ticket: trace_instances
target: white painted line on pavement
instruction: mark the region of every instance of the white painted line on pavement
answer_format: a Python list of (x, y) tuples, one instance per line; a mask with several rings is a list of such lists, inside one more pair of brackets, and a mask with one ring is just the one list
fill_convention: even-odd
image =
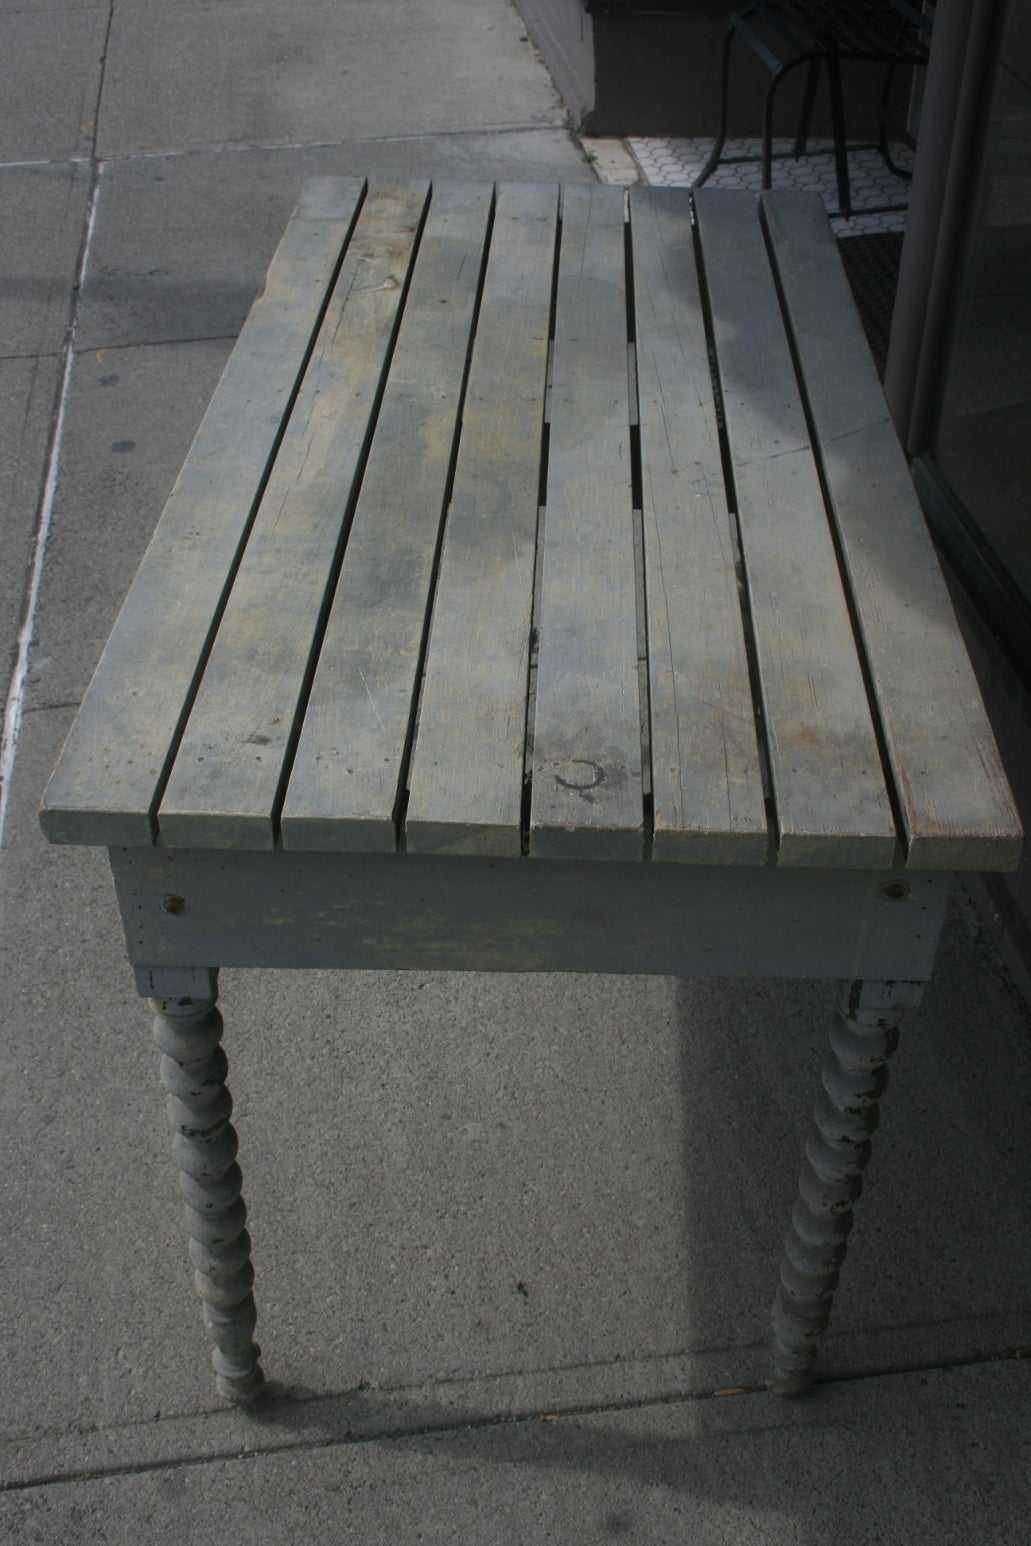
[(81, 166), (87, 167), (91, 164), (89, 156), (72, 157), (45, 158), (0, 162), (0, 171), (14, 170), (27, 168)]
[(65, 345), (62, 379), (33, 550), (29, 584), (24, 616), (18, 639), (17, 655), (5, 703), (0, 740), (0, 848), (1, 852), (17, 745), (22, 720), (31, 649), (45, 554), (58, 482), (59, 464), (74, 358), (74, 344), (98, 206), (102, 169), (98, 167), (98, 175), (91, 194), (84, 241), (76, 284), (75, 302)]

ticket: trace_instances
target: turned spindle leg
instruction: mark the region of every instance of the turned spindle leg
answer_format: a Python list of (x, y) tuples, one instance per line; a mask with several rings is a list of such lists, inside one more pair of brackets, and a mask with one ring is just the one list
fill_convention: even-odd
[(810, 1384), (818, 1343), (825, 1329), (853, 1221), (852, 1206), (862, 1190), (862, 1172), (870, 1158), (870, 1137), (878, 1122), (878, 1102), (888, 1082), (887, 1062), (897, 1044), (899, 1023), (905, 1010), (919, 1003), (923, 984), (907, 982), (846, 982), (841, 984), (830, 1036), (831, 1050), (825, 1063), (790, 1226), (773, 1311), (773, 1374), (769, 1388), (784, 1396), (800, 1395)]
[(225, 1081), (228, 1063), (220, 1042), (224, 1025), (215, 1003), (214, 977), (210, 974), (210, 997), (152, 997), (149, 1002), (155, 1012), (154, 1038), (161, 1052), (161, 1079), (168, 1096), (166, 1107), (174, 1133), (173, 1146), (185, 1208), (195, 1286), (203, 1301), (204, 1321), (215, 1345), (212, 1355), (219, 1394), (238, 1403), (255, 1398), (263, 1382), (258, 1348), (253, 1339), (256, 1321), (246, 1208), (241, 1194), (242, 1176), (236, 1161), (238, 1140), (230, 1119), (232, 1103)]

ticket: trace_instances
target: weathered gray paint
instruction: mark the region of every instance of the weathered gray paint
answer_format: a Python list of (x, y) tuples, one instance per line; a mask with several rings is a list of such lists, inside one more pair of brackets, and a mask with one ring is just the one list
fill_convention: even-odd
[(333, 605), (283, 810), (283, 842), (290, 847), (389, 849), (395, 846), (395, 826), (438, 543), (457, 428), (492, 201), (490, 185), (435, 188)]
[[(734, 482), (725, 488), (686, 191), (635, 192), (629, 229), (618, 188), (566, 189), (561, 246), (555, 247), (555, 188), (437, 187), (420, 234), (426, 187), (370, 189), (352, 230), (361, 184), (323, 180), (306, 194), (206, 418), (44, 801), (43, 826), (53, 839), (145, 843), (153, 838), (156, 794), (169, 774), (157, 820), (166, 846), (393, 852), (401, 835), (414, 851), (722, 863), (888, 867), (902, 851), (915, 869), (1014, 865), (1022, 842), (996, 752), (817, 201), (775, 195), (765, 204), (806, 394), (802, 399), (760, 221), (748, 195), (704, 193), (698, 200), (700, 245), (724, 396)], [(640, 422), (642, 557), (634, 557), (633, 425)], [(553, 277), (557, 302), (550, 395), (544, 388), (544, 313)], [(866, 687), (877, 709), (901, 831), (896, 830)], [(535, 713), (529, 698), (532, 613), (541, 627)], [(535, 475), (545, 460), (548, 505), (538, 526)], [(241, 554), (273, 446), (276, 460)], [(348, 239), (336, 294), (324, 295)], [(630, 327), (625, 248), (634, 263)], [(638, 635), (647, 639), (647, 671), (638, 669)], [(642, 768), (642, 708), (650, 762)]]
[(179, 1173), (195, 1286), (203, 1304), (205, 1324), (214, 1344), (212, 1357), (219, 1394), (242, 1404), (256, 1398), (264, 1381), (253, 1337), (256, 1319), (246, 1207), (242, 1197), (242, 1175), (236, 1161), (238, 1138), (230, 1119), (233, 1104), (225, 1083), (227, 1060), (220, 1044), (223, 1026), (213, 990), (210, 998), (153, 997), (154, 1039), (161, 1053), (161, 1080), (167, 1094), (166, 1111), (173, 1133), (173, 1150)]
[(530, 855), (628, 858), (643, 851), (643, 809), (638, 681), (624, 242), (623, 191), (614, 187), (568, 187), (563, 196), (563, 227), (556, 304), (550, 447), (546, 500), (530, 836)]
[(214, 1001), (217, 996), (218, 978), (217, 968), (193, 966), (168, 966), (134, 965), (136, 991), (141, 997), (167, 999), (204, 999)]
[(181, 719), (203, 662), (213, 619), (224, 598), (227, 576), (238, 555), (329, 284), (362, 195), (362, 180), (331, 178), (308, 182), (233, 352), (118, 619), (43, 800), (42, 825), (50, 841), (95, 844), (151, 842), (157, 793), (175, 747)]
[(862, 1191), (862, 1172), (870, 1158), (870, 1138), (878, 1122), (878, 1102), (887, 1084), (887, 1062), (897, 1043), (898, 1028), (905, 1010), (921, 1003), (922, 983), (909, 981), (865, 982), (856, 980), (841, 983), (825, 1065), (788, 1234), (773, 1311), (773, 1375), (770, 1388), (787, 1397), (803, 1393), (811, 1381), (817, 1346), (829, 1320), (832, 1301), (853, 1220), (852, 1207)]
[[(536, 452), (547, 448), (546, 321), (555, 248), (555, 189), (500, 189), (490, 258), (493, 188), (437, 188), (417, 239), (425, 188), (370, 193), (352, 235), (361, 185), (327, 180), (306, 193), (191, 453), (48, 791), (42, 822), (52, 840), (107, 843), (136, 984), (153, 998), (197, 1277), (223, 1394), (247, 1400), (259, 1383), (249, 1252), (215, 999), (217, 966), (831, 975), (847, 980), (775, 1312), (775, 1389), (803, 1387), (827, 1313), (895, 1020), (931, 972), (953, 862), (1015, 863), (1020, 835), (940, 584), (898, 455), (887, 447), (873, 375), (815, 204), (765, 202), (819, 453), (815, 458), (755, 201), (707, 194), (699, 202), (704, 279), (711, 300), (743, 549), (742, 578), (719, 454), (686, 192), (633, 196), (638, 395), (632, 385), (622, 191), (566, 189), (558, 261), (546, 511), (538, 537)], [(646, 828), (638, 636), (646, 621), (655, 837)], [(880, 712), (911, 865), (903, 870), (865, 689), (867, 676)], [(529, 702), (530, 619), (537, 599), (541, 633), (532, 759), (522, 733)], [(640, 420), (643, 556), (635, 556), (633, 424)], [(396, 852), (411, 739), (410, 845), (448, 852)], [(289, 411), (347, 236), (340, 288)], [(944, 755), (920, 713), (953, 727), (970, 735)], [(766, 791), (752, 695), (758, 695), (773, 778)], [(237, 574), (239, 553), (276, 447), (279, 453)], [(532, 762), (529, 833), (523, 832), (523, 760)], [(155, 832), (154, 805), (189, 719)], [(535, 542), (543, 542), (541, 596), (533, 597)], [(876, 485), (883, 511), (853, 486)]]
[(372, 190), (361, 212), (222, 619), (159, 812), (159, 825), (164, 841), (183, 845), (273, 847), (277, 798), (319, 621), (390, 350), (402, 291), (412, 259), (427, 188)]
[(643, 534), (650, 698), (651, 764), (654, 811), (653, 857), (708, 863), (762, 863), (767, 855), (767, 835), (761, 772), (740, 607), (733, 523), (726, 496), (689, 206), (675, 190), (633, 189), (630, 196), (642, 474)]
[(696, 201), (733, 470), (743, 553), (761, 679), (765, 722), (779, 826), (778, 863), (890, 865), (896, 839), (862, 675), (789, 350), (752, 194), (727, 190), (701, 190)]
[(865, 650), (912, 866), (935, 867), (947, 855), (955, 868), (977, 870), (1015, 867), (1022, 845), (1021, 828), (965, 646), (894, 428), (870, 363), (865, 335), (826, 220), (808, 198), (787, 191), (763, 195), (764, 213), (798, 355), (818, 451)]
[(949, 876), (852, 871), (813, 871), (771, 867), (723, 867), (437, 856), (180, 851), (157, 848), (110, 851), (131, 961), (152, 966), (204, 962), (240, 966), (632, 972), (665, 974), (754, 972), (778, 976), (930, 977)]
[(521, 852), (521, 814), (542, 439), (559, 188), (509, 185), (499, 189), (481, 310), (463, 411), (463, 431), (447, 522), (411, 771), (405, 839), (410, 852), (474, 852), (516, 856)]

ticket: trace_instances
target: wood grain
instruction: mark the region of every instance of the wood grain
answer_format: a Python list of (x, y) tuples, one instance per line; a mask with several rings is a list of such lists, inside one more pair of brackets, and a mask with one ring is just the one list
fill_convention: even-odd
[(279, 792), (337, 554), (353, 504), (353, 493), (395, 331), (396, 320), (428, 190), (427, 185), (370, 191), (356, 228), (216, 638), (159, 812), (160, 835), (168, 845), (273, 847)]
[(196, 683), (233, 566), (245, 536), (330, 283), (363, 194), (362, 180), (329, 178), (308, 182), (234, 349), (131, 588), (44, 797), (40, 818), (48, 839), (59, 842), (142, 844), (153, 841), (155, 805)]
[(651, 757), (654, 810), (653, 858), (707, 863), (762, 863), (767, 849), (765, 811), (732, 534), (695, 259), (690, 197), (686, 189), (633, 189), (631, 199), (650, 698)]
[(282, 815), (283, 846), (297, 848), (393, 849), (431, 591), (493, 199), (490, 185), (435, 188), (300, 740)]
[[(467, 856), (168, 850), (156, 848), (114, 851), (111, 860), (132, 962), (152, 968), (214, 958), (230, 966), (360, 969), (590, 972), (674, 974), (754, 972), (765, 977), (929, 978), (950, 880), (946, 875), (903, 872), (912, 894), (906, 902), (885, 902), (880, 891), (900, 874), (765, 866), (702, 866)], [(184, 898), (184, 911), (173, 918), (161, 905), (170, 892)]]
[(862, 673), (817, 472), (754, 197), (728, 190), (701, 190), (696, 201), (732, 465), (778, 823), (779, 864), (889, 866), (897, 843)]
[(633, 532), (623, 193), (615, 187), (565, 188), (555, 329), (550, 452), (547, 484), (530, 832), (530, 854), (600, 858), (642, 857), (643, 811)]
[(906, 839), (908, 863), (922, 868), (1007, 870), (1016, 867), (1022, 848), (1021, 826), (945, 584), (887, 408), (831, 232), (818, 199), (785, 191), (764, 195), (765, 218), (801, 366), (824, 475), (854, 601)]
[(550, 315), (558, 213), (558, 188), (503, 184), (498, 189), (492, 240), (463, 415), (463, 429), (442, 554), (410, 782), (405, 838), (410, 851), (520, 855), (529, 658)]

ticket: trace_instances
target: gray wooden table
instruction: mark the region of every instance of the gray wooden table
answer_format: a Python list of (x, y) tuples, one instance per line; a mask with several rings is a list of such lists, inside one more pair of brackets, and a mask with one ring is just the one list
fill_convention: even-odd
[(245, 1401), (260, 1387), (250, 1253), (215, 990), (219, 966), (742, 973), (838, 977), (842, 984), (774, 1309), (774, 1389), (804, 1389), (827, 1317), (899, 1019), (930, 975), (951, 870), (1011, 869), (1022, 845), (1012, 799), (821, 205), (807, 194), (707, 192), (664, 190), (516, 185), (368, 186), (354, 178), (307, 185), (132, 587), (45, 796), (41, 821), (50, 840), (107, 846), (138, 988), (152, 999), (194, 1262), (221, 1393)]

